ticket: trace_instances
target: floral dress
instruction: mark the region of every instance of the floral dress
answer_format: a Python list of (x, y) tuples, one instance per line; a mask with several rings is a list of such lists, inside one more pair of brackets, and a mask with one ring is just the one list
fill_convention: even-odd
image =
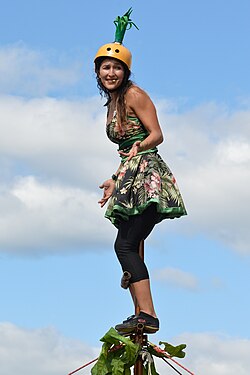
[[(136, 215), (142, 213), (151, 203), (157, 203), (158, 221), (159, 222), (167, 218), (176, 218), (187, 214), (184, 203), (174, 177), (169, 168), (157, 152), (157, 148), (152, 149), (140, 152), (134, 157), (128, 161), (126, 157), (122, 157), (122, 161), (118, 171), (116, 185), (115, 189), (108, 205), (105, 215), (117, 228), (121, 219), (128, 220), (130, 215)], [(129, 151), (135, 141), (144, 139), (148, 136), (148, 132), (138, 118), (129, 116), (127, 118), (127, 125), (123, 135), (121, 134), (117, 125), (116, 113), (115, 112), (112, 121), (107, 125), (106, 130), (108, 138), (113, 142), (119, 145), (119, 149), (125, 152)]]

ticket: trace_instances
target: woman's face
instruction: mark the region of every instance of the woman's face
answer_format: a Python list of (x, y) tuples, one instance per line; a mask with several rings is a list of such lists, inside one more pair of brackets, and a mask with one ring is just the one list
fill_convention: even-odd
[(100, 68), (99, 73), (98, 75), (103, 85), (107, 90), (111, 91), (115, 91), (122, 83), (124, 76), (124, 69), (123, 65), (119, 61), (119, 60), (112, 58), (107, 58), (102, 62)]

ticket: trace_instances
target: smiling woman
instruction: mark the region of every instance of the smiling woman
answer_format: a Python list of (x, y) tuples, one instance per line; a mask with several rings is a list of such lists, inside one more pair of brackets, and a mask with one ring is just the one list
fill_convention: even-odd
[(157, 146), (164, 140), (154, 104), (146, 93), (130, 80), (131, 54), (129, 50), (121, 44), (127, 26), (133, 24), (130, 18), (131, 8), (122, 18), (118, 17), (116, 37), (115, 42), (102, 46), (98, 51), (95, 58), (95, 69), (99, 91), (107, 98), (108, 110), (106, 132), (111, 141), (118, 144), (121, 162), (116, 173), (99, 187), (104, 189), (103, 196), (99, 202), (102, 207), (109, 201), (105, 216), (119, 229), (115, 243), (115, 250), (123, 271), (128, 277), (125, 287), (129, 287), (133, 301), (138, 303), (140, 311), (139, 315), (134, 315), (116, 326), (117, 331), (123, 333), (132, 333), (138, 323), (143, 323), (145, 333), (153, 333), (159, 330), (159, 321), (155, 311), (151, 294), (148, 270), (143, 260), (139, 254), (139, 243), (148, 237), (155, 225), (166, 218), (175, 218), (186, 214), (185, 207), (173, 174), (158, 153)]
[(100, 67), (99, 73), (99, 77), (102, 83), (110, 92), (117, 89), (121, 84), (123, 80), (124, 76), (124, 69), (121, 63), (122, 62), (120, 62), (114, 59), (110, 58), (109, 59), (105, 59), (102, 63)]
[(111, 92), (118, 89), (121, 85), (123, 81), (124, 75), (124, 68), (121, 62), (120, 62), (115, 59), (111, 58), (106, 58), (101, 64), (99, 70), (99, 77), (103, 86), (110, 92)]

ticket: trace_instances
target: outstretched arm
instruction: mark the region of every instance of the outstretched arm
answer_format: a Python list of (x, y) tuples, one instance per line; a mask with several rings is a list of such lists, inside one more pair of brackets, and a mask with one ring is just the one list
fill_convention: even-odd
[(102, 208), (104, 206), (112, 195), (113, 192), (115, 188), (115, 181), (111, 179), (108, 179), (99, 186), (101, 189), (105, 189), (103, 191), (103, 196), (98, 202)]
[[(99, 187), (99, 188), (104, 189), (103, 192), (103, 197), (97, 202), (100, 204), (101, 208), (104, 206), (112, 195), (115, 188), (115, 180), (111, 178), (102, 183)], [(117, 171), (114, 176), (116, 176), (117, 178), (121, 164), (120, 165)]]

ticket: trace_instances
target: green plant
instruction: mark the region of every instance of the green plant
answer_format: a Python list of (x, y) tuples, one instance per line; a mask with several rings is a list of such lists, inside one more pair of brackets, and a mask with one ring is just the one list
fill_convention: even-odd
[(174, 346), (166, 342), (159, 342), (164, 345), (164, 349), (159, 348), (153, 344), (149, 344), (145, 347), (133, 342), (130, 338), (120, 335), (114, 328), (110, 328), (110, 330), (100, 339), (103, 343), (100, 355), (97, 362), (91, 370), (91, 375), (131, 375), (131, 368), (136, 362), (139, 355), (143, 361), (144, 375), (150, 374), (153, 375), (158, 375), (154, 362), (153, 356), (162, 357), (173, 357), (184, 358), (185, 354), (183, 350), (187, 347), (184, 343), (177, 346)]

